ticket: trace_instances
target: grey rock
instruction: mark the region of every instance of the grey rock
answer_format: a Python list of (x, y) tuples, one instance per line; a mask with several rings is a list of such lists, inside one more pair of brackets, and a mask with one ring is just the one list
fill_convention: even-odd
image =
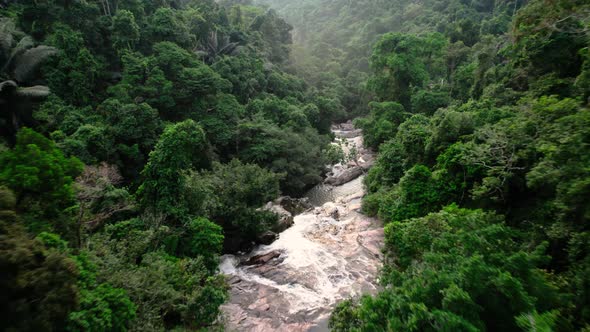
[(259, 265), (268, 263), (271, 259), (278, 258), (281, 254), (281, 252), (274, 250), (267, 253), (253, 256), (245, 262), (242, 264), (247, 265)]
[(282, 208), (286, 210), (294, 216), (303, 212), (313, 207), (308, 198), (293, 198), (289, 196), (282, 196), (275, 200), (274, 203), (281, 206)]
[(328, 177), (325, 181), (325, 183), (334, 186), (338, 186), (351, 181), (355, 179), (364, 173), (364, 169), (359, 166), (355, 166), (350, 168), (346, 169), (338, 174)]
[(278, 238), (278, 234), (277, 234), (274, 232), (270, 231), (266, 231), (258, 236), (257, 241), (257, 242), (265, 245), (269, 245), (273, 242)]

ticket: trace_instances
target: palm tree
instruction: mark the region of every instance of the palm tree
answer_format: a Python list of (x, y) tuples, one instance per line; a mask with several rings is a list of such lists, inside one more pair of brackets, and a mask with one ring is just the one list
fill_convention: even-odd
[(214, 63), (217, 58), (226, 55), (232, 55), (236, 53), (239, 47), (239, 42), (230, 42), (229, 36), (223, 34), (219, 35), (217, 31), (211, 31), (204, 40), (202, 40), (200, 45), (195, 52), (198, 56), (202, 58), (205, 63), (210, 64)]
[(35, 46), (33, 39), (16, 28), (12, 20), (0, 17), (0, 106), (2, 110), (0, 114), (1, 121), (5, 122), (0, 128), (0, 133), (10, 137), (14, 135), (21, 125), (24, 114), (30, 113), (32, 103), (46, 98), (50, 92), (48, 87), (43, 85), (32, 85), (36, 77), (37, 70), (41, 63), (49, 57), (57, 53), (57, 49), (43, 45)]

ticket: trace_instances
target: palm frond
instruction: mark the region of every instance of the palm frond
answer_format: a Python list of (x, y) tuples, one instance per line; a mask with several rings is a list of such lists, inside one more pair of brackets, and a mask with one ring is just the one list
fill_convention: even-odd
[(50, 89), (46, 86), (38, 85), (36, 86), (20, 88), (17, 89), (16, 93), (19, 97), (23, 97), (29, 99), (41, 99), (46, 98), (50, 93)]
[(16, 59), (16, 64), (14, 72), (14, 76), (18, 82), (27, 82), (31, 77), (31, 76), (40, 64), (50, 56), (57, 53), (57, 49), (53, 47), (42, 45), (29, 49)]
[(34, 46), (34, 42), (31, 36), (26, 36), (22, 38), (12, 50), (11, 55), (11, 57), (15, 57), (23, 53), (27, 50)]
[(10, 53), (10, 55), (3, 65), (2, 68), (2, 73), (8, 74), (9, 70), (13, 66), (13, 62), (20, 56), (28, 49), (34, 46), (34, 40), (29, 36), (24, 36), (12, 50)]
[(0, 18), (0, 50), (6, 58), (9, 53), (14, 41), (14, 37), (13, 33), (15, 30), (15, 26), (13, 21), (7, 18)]
[(18, 85), (17, 83), (11, 80), (8, 80), (0, 82), (0, 95), (3, 95), (8, 94), (17, 89)]
[(220, 55), (232, 55), (234, 51), (235, 51), (239, 44), (237, 43), (229, 43), (219, 50), (218, 53)]

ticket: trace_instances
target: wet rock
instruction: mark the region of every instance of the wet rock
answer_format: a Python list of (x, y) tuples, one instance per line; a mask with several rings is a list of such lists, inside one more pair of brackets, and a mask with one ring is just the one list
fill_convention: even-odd
[(278, 215), (278, 219), (275, 225), (272, 228), (272, 232), (279, 233), (287, 229), (293, 225), (293, 216), (290, 212), (285, 209), (280, 205), (276, 204), (273, 202), (268, 202), (263, 209), (269, 211), (273, 212)]
[(363, 154), (358, 160), (358, 165), (364, 169), (364, 170), (368, 170), (369, 169), (373, 166), (375, 162), (375, 158), (373, 153), (365, 153), (367, 154)]
[(281, 206), (284, 209), (293, 215), (293, 216), (301, 213), (313, 207), (308, 198), (293, 198), (289, 196), (282, 196), (275, 200), (274, 203)]
[(357, 166), (350, 168), (346, 169), (338, 174), (327, 178), (324, 183), (335, 186), (338, 186), (351, 181), (362, 175), (364, 172), (363, 168), (359, 166)]
[(224, 253), (249, 252), (255, 247), (256, 243), (249, 241), (244, 241), (241, 235), (238, 231), (233, 230), (229, 230), (225, 233), (223, 249)]
[(333, 125), (332, 128), (332, 130), (337, 130), (348, 131), (355, 130), (353, 123), (349, 119), (349, 121), (342, 123)]
[(383, 245), (384, 232), (382, 228), (374, 229), (365, 231), (358, 234), (357, 241), (363, 248), (367, 250), (377, 258), (381, 258), (382, 256), (381, 249)]
[(354, 202), (356, 203), (351, 203), (347, 205), (347, 209), (350, 211), (357, 211), (357, 212), (361, 210), (362, 206), (362, 205), (359, 201), (358, 203)]
[(358, 137), (362, 135), (362, 131), (359, 129), (354, 129), (352, 130), (338, 130), (334, 131), (334, 132), (337, 137), (344, 138), (353, 138)]
[(258, 236), (257, 241), (262, 244), (269, 245), (273, 242), (278, 238), (278, 234), (274, 232), (270, 231), (266, 231)]
[[(278, 215), (278, 219), (275, 225), (271, 229), (273, 232), (278, 233), (282, 232), (293, 225), (293, 216), (301, 213), (313, 207), (308, 198), (294, 198), (287, 196), (281, 196), (273, 202), (268, 202), (262, 209), (273, 212)], [(260, 243), (267, 244), (272, 243), (269, 236), (265, 236), (265, 241)]]
[(335, 203), (330, 202), (326, 202), (322, 207), (322, 208), (324, 215), (331, 217), (336, 220), (338, 220), (340, 217), (340, 213), (338, 208)]
[(252, 257), (243, 264), (245, 265), (259, 265), (268, 263), (271, 260), (280, 256), (281, 252), (275, 250), (264, 254), (258, 255)]
[(227, 280), (228, 284), (232, 285), (240, 283), (243, 280), (239, 277), (234, 275), (235, 276), (233, 276)]

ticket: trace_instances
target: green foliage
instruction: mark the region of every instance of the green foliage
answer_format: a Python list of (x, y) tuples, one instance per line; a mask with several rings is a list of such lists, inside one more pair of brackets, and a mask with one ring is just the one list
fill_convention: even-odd
[(29, 119), (34, 103), (47, 97), (51, 93), (46, 85), (32, 85), (37, 83), (38, 78), (37, 72), (42, 63), (58, 52), (55, 48), (43, 45), (36, 46), (32, 38), (16, 28), (14, 21), (10, 18), (2, 16), (0, 22), (0, 102), (5, 110), (0, 116), (0, 135), (7, 136), (13, 136), (23, 124), (29, 124)]
[(380, 144), (394, 137), (395, 137), (399, 125), (405, 121), (408, 116), (401, 104), (394, 102), (372, 102), (370, 105), (370, 113), (368, 117), (356, 120), (354, 125), (364, 130), (363, 131), (364, 144), (370, 147), (375, 148), (379, 147)]
[(187, 120), (166, 128), (152, 152), (150, 153), (149, 160), (142, 173), (144, 180), (138, 191), (142, 207), (166, 214), (173, 218), (181, 218), (185, 212), (185, 208), (180, 200), (184, 181), (181, 173), (186, 170), (206, 168), (210, 165), (207, 142), (202, 128), (192, 120)]
[(556, 288), (544, 272), (536, 267), (546, 259), (542, 254), (543, 246), (532, 251), (520, 250), (513, 231), (503, 224), (501, 216), (479, 210), (460, 209), (452, 205), (440, 212), (421, 218), (389, 224), (386, 228), (386, 248), (393, 261), (391, 267), (386, 270), (384, 282), (388, 287), (375, 298), (364, 297), (357, 306), (341, 305), (331, 320), (331, 325), (341, 331), (361, 331), (399, 329), (411, 331), (476, 331), (485, 329), (517, 331), (516, 318), (534, 309), (549, 310), (559, 304)]
[(323, 148), (328, 145), (328, 140), (319, 136), (314, 130), (307, 128), (303, 132), (298, 132), (291, 128), (282, 128), (264, 118), (261, 114), (257, 114), (251, 120), (240, 123), (238, 141), (239, 158), (244, 161), (266, 167), (275, 173), (284, 175), (281, 182), (281, 190), (288, 194), (300, 194), (314, 184), (319, 182), (324, 171)]
[[(588, 195), (588, 141), (586, 76), (588, 39), (587, 3), (579, 1), (558, 1), (554, 3), (540, 0), (525, 3), (427, 1), (419, 4), (394, 1), (389, 4), (360, 2), (354, 5), (338, 7), (340, 17), (356, 17), (362, 26), (384, 24), (380, 31), (362, 30), (364, 35), (379, 40), (373, 48), (369, 86), (378, 101), (401, 102), (406, 112), (419, 113), (394, 123), (391, 116), (379, 117), (371, 103), (371, 114), (355, 122), (363, 129), (366, 143), (379, 150), (378, 160), (365, 179), (368, 195), (363, 202), (363, 211), (386, 221), (388, 258), (383, 271), (384, 289), (378, 296), (345, 302), (333, 313), (332, 326), (341, 331), (420, 330), (454, 331), (459, 330), (578, 330), (588, 326), (587, 311), (572, 308), (568, 301), (574, 301), (577, 308), (587, 306), (587, 288), (584, 284), (588, 253), (582, 244), (586, 239), (589, 213), (583, 201)], [(454, 226), (446, 222), (449, 210), (417, 219), (452, 202), (468, 207), (482, 207), (506, 216), (506, 225), (491, 220), (481, 212), (471, 212), (485, 235), (467, 225)], [(336, 35), (323, 50), (339, 48), (348, 52), (342, 59), (353, 59), (351, 45), (363, 45), (360, 41)], [(329, 17), (325, 27), (340, 27), (329, 32), (344, 31), (340, 18)], [(300, 17), (314, 16), (303, 5)], [(465, 217), (467, 211), (454, 208), (453, 213)], [(311, 40), (329, 40), (326, 34)], [(546, 277), (537, 267), (551, 272)], [(338, 6), (317, 0), (325, 6)], [(478, 281), (469, 287), (471, 278)]]
[(67, 237), (71, 236), (70, 225), (61, 217), (76, 203), (72, 186), (73, 180), (82, 171), (82, 163), (74, 157), (66, 158), (53, 142), (32, 130), (24, 127), (17, 135), (17, 141), (14, 149), (0, 153), (0, 163), (3, 167), (0, 171), (0, 182), (13, 190), (17, 198), (18, 209), (26, 213), (27, 226), (37, 231), (47, 229), (52, 229)]
[[(115, 240), (110, 240), (101, 233), (96, 239), (99, 247), (106, 253), (100, 261), (101, 266), (109, 283), (126, 291), (132, 301), (137, 304), (137, 318), (132, 322), (131, 329), (135, 330), (158, 329), (170, 329), (191, 326), (198, 328), (208, 326), (213, 323), (219, 314), (219, 307), (227, 298), (226, 289), (222, 275), (208, 276), (207, 270), (203, 261), (200, 257), (194, 258), (176, 258), (161, 251), (145, 252), (145, 248), (140, 250), (140, 264), (136, 265), (135, 258), (131, 259), (116, 248), (124, 248), (124, 243), (137, 243), (132, 237)], [(135, 229), (127, 236), (136, 236), (147, 241), (155, 241), (152, 231)]]
[(205, 264), (208, 269), (213, 272), (217, 270), (218, 263), (217, 255), (221, 253), (223, 248), (223, 242), (224, 238), (222, 228), (218, 225), (204, 218), (198, 218), (189, 222), (186, 228), (186, 243), (181, 246), (186, 248), (188, 256), (193, 257), (202, 256)]
[(244, 103), (260, 94), (266, 87), (268, 78), (264, 71), (263, 62), (261, 59), (244, 54), (240, 54), (234, 57), (224, 57), (215, 63), (212, 68), (224, 78), (228, 80), (232, 83), (232, 92), (240, 102)]
[[(331, 123), (369, 114), (355, 122), (363, 131), (366, 145), (380, 152), (375, 166), (364, 179), (368, 192), (362, 210), (388, 222), (384, 287), (378, 296), (343, 302), (337, 309), (330, 325), (338, 330), (564, 330), (587, 329), (589, 324), (588, 253), (589, 138), (588, 93), (588, 3), (580, 0), (486, 1), (404, 1), (260, 0), (278, 10), (256, 7), (249, 1), (106, 1), (22, 1), (0, 4), (0, 102), (5, 110), (0, 120), (0, 183), (16, 193), (0, 190), (0, 228), (6, 284), (1, 284), (11, 306), (3, 307), (2, 329), (22, 330), (70, 330), (144, 330), (211, 329), (228, 294), (222, 277), (215, 274), (218, 251), (235, 250), (274, 224), (276, 216), (259, 208), (280, 193), (298, 195), (322, 180), (326, 164), (341, 157), (329, 144)], [(426, 216), (451, 202), (497, 212), (451, 208)], [(78, 273), (66, 253), (77, 253)], [(89, 165), (72, 186), (83, 167), (76, 157)]]
[(404, 166), (407, 168), (412, 165), (426, 162), (426, 148), (428, 140), (431, 135), (430, 120), (422, 114), (418, 114), (411, 117), (400, 125), (394, 141), (399, 142), (401, 149), (401, 153), (404, 158)]
[(56, 24), (54, 31), (47, 39), (50, 45), (55, 47), (60, 50), (59, 54), (46, 64), (43, 69), (44, 75), (48, 81), (48, 85), (55, 94), (66, 101), (76, 106), (84, 106), (96, 102), (97, 92), (97, 83), (100, 75), (104, 69), (104, 65), (85, 47), (82, 33), (77, 32), (67, 25), (60, 24)]
[(411, 108), (413, 112), (417, 113), (421, 113), (427, 115), (432, 115), (437, 110), (446, 106), (450, 103), (450, 99), (448, 93), (444, 91), (435, 91), (421, 90), (417, 92), (412, 94), (411, 101)]
[(520, 328), (525, 331), (548, 331), (546, 332), (554, 331), (557, 318), (558, 318), (558, 311), (551, 311), (544, 313), (540, 314), (536, 312), (521, 315), (517, 317), (517, 323)]
[(132, 49), (139, 40), (140, 36), (140, 29), (135, 20), (134, 14), (127, 10), (119, 10), (112, 19), (113, 47), (118, 50)]
[(379, 155), (376, 164), (369, 171), (364, 181), (368, 191), (371, 193), (378, 191), (380, 187), (389, 187), (397, 184), (404, 174), (404, 160), (402, 146), (395, 140), (390, 140), (380, 146)]
[(379, 217), (387, 222), (392, 221), (402, 221), (410, 218), (422, 216), (430, 212), (437, 211), (445, 200), (440, 182), (425, 165), (417, 165), (412, 168), (400, 179), (399, 184), (396, 188), (385, 194), (379, 210)]
[[(64, 329), (68, 313), (76, 308), (78, 304), (78, 290), (76, 286), (77, 269), (73, 261), (64, 254), (53, 248), (44, 246), (42, 242), (35, 239), (31, 239), (19, 221), (15, 212), (17, 198), (11, 191), (4, 187), (0, 187), (0, 267), (3, 272), (3, 277), (0, 283), (3, 299), (0, 303), (1, 313), (0, 327), (4, 330), (31, 330), (60, 331)], [(55, 239), (59, 243), (58, 237), (49, 235), (41, 237)]]
[[(284, 191), (299, 194), (323, 179), (331, 122), (344, 116), (340, 83), (317, 92), (288, 68), (292, 28), (276, 12), (245, 5), (230, 9), (213, 1), (26, 1), (2, 4), (0, 23), (0, 60), (2, 64), (0, 102), (9, 109), (0, 116), (0, 133), (3, 142), (0, 154), (0, 183), (15, 191), (17, 212), (30, 234), (20, 231), (18, 239), (35, 237), (34, 243), (44, 254), (35, 253), (39, 266), (51, 255), (77, 254), (79, 276), (75, 283), (75, 273), (53, 270), (44, 275), (45, 280), (57, 279), (52, 287), (38, 286), (56, 299), (51, 290), (67, 286), (63, 308), (46, 307), (45, 317), (31, 304), (31, 328), (20, 315), (14, 329), (97, 331), (207, 329), (218, 319), (220, 305), (228, 297), (225, 282), (216, 272), (220, 250), (238, 250), (230, 244), (250, 242), (275, 225), (276, 215), (260, 208)], [(28, 289), (13, 301), (29, 302)], [(9, 270), (33, 268), (22, 256), (23, 266)], [(49, 87), (53, 93), (40, 107), (36, 102), (49, 96)]]
[(437, 56), (445, 42), (441, 35), (433, 35), (425, 37), (416, 37), (411, 35), (395, 34), (391, 33), (383, 36), (375, 46), (371, 60), (371, 64), (374, 74), (369, 83), (380, 100), (398, 101), (409, 111), (412, 105), (411, 100), (411, 92), (413, 88), (420, 88), (428, 78), (427, 68), (431, 65), (432, 58)]
[(135, 316), (135, 305), (131, 301), (124, 290), (118, 288), (114, 288), (108, 284), (99, 284), (94, 290), (81, 290), (80, 310), (70, 313), (68, 330), (73, 331), (127, 331), (127, 325)]
[(182, 17), (180, 16), (178, 11), (171, 8), (164, 7), (160, 7), (149, 17), (149, 21), (147, 31), (150, 35), (150, 39), (156, 41), (168, 41), (183, 46), (189, 46), (190, 38), (188, 28), (182, 21)]
[(45, 247), (55, 249), (61, 252), (66, 252), (68, 247), (68, 243), (60, 238), (60, 236), (56, 234), (47, 232), (41, 232), (36, 236), (36, 240), (40, 241)]
[(214, 163), (212, 171), (188, 174), (186, 181), (185, 198), (190, 212), (195, 215), (206, 215), (212, 220), (223, 226), (225, 236), (227, 241), (240, 241), (247, 242), (256, 239), (256, 236), (271, 228), (276, 220), (276, 215), (267, 211), (258, 210), (262, 205), (278, 196), (279, 192), (279, 176), (254, 164), (244, 164), (235, 158), (227, 164)]

